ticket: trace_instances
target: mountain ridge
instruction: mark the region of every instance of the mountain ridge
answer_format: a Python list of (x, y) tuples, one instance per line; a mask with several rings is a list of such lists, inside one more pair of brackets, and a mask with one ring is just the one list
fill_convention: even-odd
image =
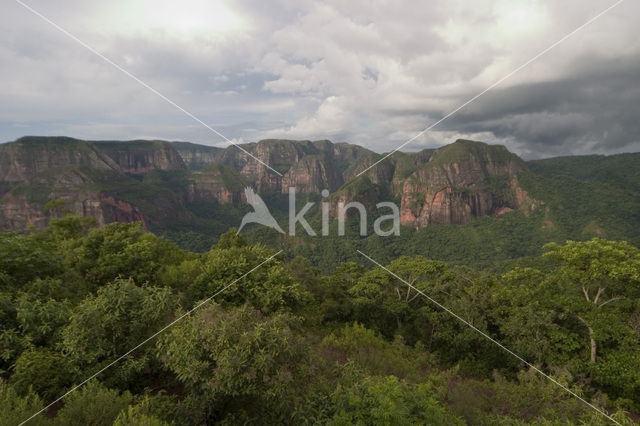
[[(360, 201), (370, 208), (380, 201), (395, 201), (400, 208), (402, 225), (415, 229), (439, 225), (465, 225), (483, 217), (500, 217), (516, 212), (530, 218), (531, 225), (568, 237), (587, 235), (625, 236), (640, 220), (635, 206), (640, 204), (640, 153), (603, 157), (564, 157), (526, 162), (502, 146), (463, 139), (437, 149), (425, 149), (414, 153), (396, 152), (360, 176), (356, 176), (384, 156), (359, 146), (322, 140), (302, 141), (275, 139), (243, 144), (242, 148), (281, 172), (280, 177), (235, 146), (221, 148), (189, 143), (152, 140), (114, 141), (87, 141), (66, 137), (25, 137), (0, 146), (0, 229), (42, 228), (52, 219), (69, 213), (93, 217), (100, 226), (115, 221), (129, 222), (138, 221), (154, 232), (197, 236), (208, 235), (206, 242), (235, 225), (247, 210), (243, 188), (250, 185), (267, 200), (270, 208), (281, 210), (280, 220), (285, 220), (288, 186), (296, 186), (299, 199), (319, 200), (322, 189), (330, 190), (331, 213), (335, 214), (338, 202)], [(587, 202), (578, 200), (576, 193), (587, 198)]]
[[(349, 193), (356, 187), (348, 184), (355, 180), (362, 164), (372, 163), (379, 155), (361, 146), (344, 143), (335, 144), (327, 140), (301, 141), (270, 139), (235, 147), (218, 148), (184, 142), (172, 142), (152, 140), (112, 141), (88, 141), (65, 137), (24, 137), (0, 147), (0, 179), (7, 190), (0, 201), (0, 226), (13, 228), (30, 225), (43, 226), (49, 215), (44, 201), (59, 199), (69, 202), (72, 213), (94, 216), (101, 225), (113, 219), (126, 220), (140, 220), (144, 215), (139, 206), (103, 187), (112, 180), (126, 185), (127, 181), (144, 179), (150, 173), (166, 172), (183, 173), (186, 179), (185, 186), (170, 207), (179, 210), (195, 200), (237, 204), (243, 201), (242, 187), (248, 185), (263, 193), (287, 193), (289, 187), (296, 187), (298, 192), (306, 194), (319, 193), (326, 189), (332, 193), (341, 192), (343, 202), (349, 194), (356, 200), (361, 194)], [(458, 141), (437, 150), (422, 151), (416, 154), (398, 153), (366, 173), (372, 184), (386, 188), (376, 191), (376, 196), (365, 201), (372, 205), (380, 196), (400, 197), (403, 211), (403, 223), (418, 227), (434, 223), (467, 223), (472, 217), (492, 214), (504, 204), (484, 188), (486, 181), (500, 174), (512, 189), (519, 190), (515, 176), (518, 167), (509, 167), (499, 170), (492, 166), (507, 154), (509, 161), (523, 166), (523, 161), (503, 148), (472, 141)], [(122, 212), (107, 215), (97, 212), (105, 201), (113, 199)], [(414, 202), (422, 203), (421, 210), (414, 218), (411, 213)], [(430, 200), (415, 200), (423, 189)], [(483, 171), (479, 174), (469, 169), (464, 161)], [(513, 200), (506, 207), (516, 209), (521, 206)], [(426, 177), (419, 174), (431, 165), (431, 170)], [(265, 164), (279, 171), (281, 176), (271, 171)], [(142, 222), (157, 221), (152, 215)], [(451, 171), (442, 169), (451, 163)], [(160, 199), (154, 198), (150, 203), (159, 203)], [(222, 175), (234, 177), (225, 181)], [(433, 210), (445, 211), (434, 215)], [(470, 190), (477, 194), (468, 197)]]

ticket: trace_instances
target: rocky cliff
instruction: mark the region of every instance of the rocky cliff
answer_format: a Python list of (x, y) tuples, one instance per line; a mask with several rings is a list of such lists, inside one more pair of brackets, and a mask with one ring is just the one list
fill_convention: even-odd
[[(358, 200), (370, 206), (382, 197), (400, 202), (401, 224), (418, 228), (432, 224), (463, 224), (478, 216), (495, 215), (518, 209), (528, 211), (536, 207), (536, 203), (519, 185), (517, 175), (528, 168), (522, 160), (502, 146), (494, 146), (475, 141), (459, 140), (454, 143), (436, 150), (425, 150), (415, 153), (395, 153), (387, 158), (377, 154), (371, 155), (352, 171), (350, 182), (332, 196), (334, 207), (331, 211), (336, 211), (335, 204), (347, 200)], [(367, 168), (379, 161), (376, 165), (368, 170)]]
[(147, 222), (139, 207), (131, 203), (99, 189), (100, 175), (104, 179), (111, 179), (115, 182), (120, 178), (112, 171), (108, 171), (97, 174), (94, 169), (89, 169), (84, 166), (59, 166), (32, 177), (29, 181), (23, 182), (15, 186), (0, 199), (0, 228), (23, 229), (29, 226), (35, 226), (39, 228), (45, 226), (49, 219), (68, 213), (81, 216), (92, 216), (100, 226), (110, 222), (142, 222), (145, 227)]
[[(327, 140), (313, 141), (297, 141), (272, 139), (252, 143), (226, 147), (222, 153), (215, 153), (218, 162), (235, 169), (260, 192), (281, 193), (288, 193), (288, 186), (298, 186), (300, 192), (319, 192), (325, 189), (335, 191), (346, 182), (348, 169), (372, 154), (372, 152), (360, 146), (343, 143), (334, 144)], [(255, 160), (253, 156), (279, 172), (282, 176)]]
[(435, 151), (426, 163), (403, 180), (401, 187), (401, 223), (418, 227), (432, 224), (466, 224), (474, 217), (498, 214), (521, 208), (532, 209), (533, 205), (519, 185), (516, 175), (526, 170), (526, 165), (521, 159), (502, 146), (492, 146), (477, 142), (461, 140)]
[(230, 167), (219, 164), (211, 164), (203, 169), (193, 173), (192, 178), (188, 190), (188, 202), (208, 202), (215, 201), (219, 203), (227, 203), (238, 204), (242, 202), (246, 202), (244, 195), (244, 188), (251, 185), (237, 171)]
[(101, 141), (93, 142), (93, 145), (102, 153), (109, 157), (120, 171), (131, 174), (144, 174), (154, 170), (167, 170), (182, 169), (186, 168), (184, 161), (176, 149), (170, 143), (162, 141), (155, 141), (136, 140), (123, 142)]
[(171, 144), (179, 154), (187, 168), (191, 170), (200, 170), (213, 163), (220, 163), (225, 152), (225, 149), (186, 142), (172, 142)]
[(112, 159), (102, 153), (91, 143), (75, 139), (63, 137), (23, 137), (14, 142), (0, 145), (0, 181), (9, 182), (23, 182), (28, 181), (37, 175), (57, 167), (73, 165), (80, 165), (102, 170), (116, 169), (117, 166)]
[(132, 176), (146, 174), (152, 171), (180, 170), (185, 168), (184, 162), (170, 144), (160, 141), (92, 142), (63, 137), (25, 137), (0, 146), (0, 228), (23, 229), (32, 225), (38, 227), (45, 226), (49, 219), (59, 213), (50, 209), (48, 205), (53, 200), (59, 201), (59, 209), (78, 215), (93, 216), (99, 225), (115, 221), (133, 222), (138, 221), (146, 225), (150, 219), (163, 217), (158, 208), (147, 208), (145, 215), (141, 206), (148, 204), (150, 198), (156, 199), (151, 204), (173, 205), (177, 202), (164, 202), (155, 194), (149, 193), (148, 187)]
[[(462, 140), (436, 150), (425, 150), (415, 153), (395, 153), (360, 176), (358, 174), (383, 157), (359, 146), (322, 140), (316, 141), (265, 140), (222, 149), (183, 142), (143, 141), (85, 141), (69, 138), (26, 137), (0, 146), (0, 228), (23, 228), (29, 225), (43, 226), (55, 213), (46, 207), (51, 200), (60, 200), (70, 213), (93, 216), (100, 224), (112, 221), (140, 221), (148, 225), (168, 223), (178, 219), (191, 221), (190, 205), (244, 204), (244, 188), (249, 185), (264, 195), (286, 194), (289, 187), (296, 187), (299, 193), (319, 193), (326, 188), (333, 193), (330, 199), (335, 207), (338, 202), (359, 201), (371, 206), (382, 200), (394, 200), (399, 203), (402, 223), (417, 228), (431, 224), (463, 224), (478, 216), (495, 215), (518, 209), (528, 211), (536, 204), (518, 184), (518, 174), (526, 169), (525, 163), (503, 147)], [(281, 176), (251, 157), (249, 153), (276, 170)]]

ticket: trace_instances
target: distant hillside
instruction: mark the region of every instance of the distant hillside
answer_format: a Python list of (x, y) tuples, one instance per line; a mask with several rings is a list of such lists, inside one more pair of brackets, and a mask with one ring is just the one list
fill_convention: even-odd
[(524, 187), (528, 189), (532, 196), (546, 203), (546, 224), (565, 233), (567, 238), (581, 239), (596, 236), (601, 236), (612, 239), (627, 239), (640, 243), (640, 153), (631, 153), (608, 156), (574, 156), (553, 158), (527, 162), (530, 172), (521, 179)]
[[(345, 241), (309, 237), (283, 238), (257, 226), (247, 228), (248, 238), (284, 247), (292, 254), (301, 254), (329, 267), (333, 259), (340, 261), (351, 257), (358, 246), (376, 252), (385, 259), (408, 252), (446, 260), (484, 263), (537, 254), (544, 242), (588, 238), (596, 236), (640, 242), (640, 153), (609, 156), (564, 157), (526, 162), (502, 147), (462, 139), (444, 147), (412, 153), (397, 152), (360, 176), (356, 176), (383, 156), (356, 145), (326, 141), (264, 140), (241, 147), (280, 172), (281, 177), (233, 145), (224, 149), (183, 142), (147, 141), (86, 141), (63, 137), (25, 137), (0, 146), (0, 229), (25, 229), (29, 226), (44, 227), (49, 219), (69, 213), (94, 217), (98, 223), (141, 221), (149, 230), (165, 235), (190, 249), (205, 250), (229, 227), (238, 226), (241, 216), (250, 209), (245, 204), (243, 188), (250, 185), (262, 195), (278, 220), (285, 224), (288, 186), (297, 187), (299, 198), (319, 200), (322, 189), (329, 189), (333, 213), (337, 202), (359, 200), (372, 209), (378, 201), (391, 200), (399, 204), (403, 229), (401, 237), (384, 239), (384, 243), (377, 237), (360, 238), (355, 232)], [(318, 209), (307, 215), (314, 226), (321, 227)]]
[(600, 182), (612, 184), (617, 187), (640, 193), (640, 153), (629, 153), (608, 156), (600, 155), (559, 157), (527, 162), (530, 170), (539, 175), (550, 178), (562, 176), (585, 182)]
[[(515, 210), (531, 211), (536, 205), (518, 183), (518, 174), (527, 169), (524, 161), (504, 147), (466, 140), (460, 140), (436, 150), (426, 150), (414, 154), (396, 153), (352, 180), (337, 192), (334, 198), (344, 201), (355, 199), (372, 204), (381, 195), (400, 200), (401, 222), (405, 225), (419, 228), (434, 224), (464, 224), (476, 217), (502, 214)], [(360, 166), (355, 169), (356, 174), (378, 161), (378, 155), (372, 155)]]
[[(94, 216), (99, 222), (139, 220), (148, 225), (165, 225), (164, 217), (191, 219), (189, 212), (194, 203), (243, 204), (243, 187), (251, 186), (264, 195), (288, 194), (288, 187), (296, 187), (301, 194), (318, 194), (325, 188), (334, 193), (333, 202), (359, 199), (370, 206), (383, 199), (397, 199), (401, 205), (403, 223), (415, 227), (436, 223), (466, 223), (474, 217), (502, 213), (524, 207), (530, 210), (534, 206), (518, 185), (516, 174), (527, 168), (522, 161), (503, 147), (491, 146), (479, 142), (461, 141), (440, 149), (413, 154), (397, 154), (358, 178), (357, 173), (378, 158), (377, 154), (359, 146), (322, 140), (316, 141), (269, 140), (223, 149), (182, 142), (146, 141), (85, 141), (63, 137), (26, 137), (1, 146), (0, 179), (4, 194), (0, 202), (0, 227), (23, 228), (29, 225), (44, 226), (48, 218), (58, 213), (47, 208), (47, 203), (56, 200), (66, 203), (64, 208), (75, 214)], [(262, 163), (267, 164), (282, 175), (275, 173)]]

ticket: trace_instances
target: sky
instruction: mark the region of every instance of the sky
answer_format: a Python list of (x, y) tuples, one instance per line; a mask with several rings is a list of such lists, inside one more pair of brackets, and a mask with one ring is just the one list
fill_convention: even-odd
[[(106, 2), (21, 0), (235, 143), (256, 141), (264, 138), (321, 139), (359, 144), (380, 153), (393, 150), (555, 43), (615, 2), (611, 0), (524, 1), (520, 0), (346, 1), (267, 0), (227, 1), (195, 0), (111, 0)], [(640, 1), (626, 0), (404, 147), (407, 152), (436, 147), (464, 138), (504, 145), (524, 158), (640, 151)], [(0, 143), (26, 135), (63, 135), (86, 139), (120, 139), (153, 138), (226, 146), (228, 142), (13, 0), (4, 0), (0, 6)]]

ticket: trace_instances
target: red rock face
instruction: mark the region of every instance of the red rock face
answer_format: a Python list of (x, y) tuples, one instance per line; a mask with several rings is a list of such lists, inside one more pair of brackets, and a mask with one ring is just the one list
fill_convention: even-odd
[[(16, 142), (0, 146), (0, 228), (23, 228), (29, 225), (44, 226), (50, 217), (43, 206), (50, 199), (64, 199), (72, 213), (92, 216), (101, 224), (113, 221), (155, 223), (176, 219), (176, 214), (188, 219), (185, 203), (195, 202), (244, 203), (244, 187), (251, 186), (259, 193), (288, 193), (288, 187), (296, 187), (299, 193), (319, 193), (326, 188), (334, 193), (329, 199), (334, 215), (339, 202), (358, 201), (370, 207), (394, 197), (400, 201), (401, 223), (417, 228), (431, 224), (463, 224), (478, 216), (504, 214), (513, 210), (529, 211), (538, 205), (518, 184), (517, 174), (526, 168), (523, 161), (503, 148), (470, 141), (460, 141), (437, 150), (425, 150), (414, 154), (398, 153), (379, 163), (358, 178), (357, 174), (376, 162), (381, 157), (354, 145), (304, 141), (269, 140), (243, 146), (244, 151), (235, 146), (224, 149), (200, 148), (191, 144), (181, 145), (191, 167), (202, 166), (212, 158), (218, 162), (197, 170), (151, 176), (153, 182), (163, 182), (164, 176), (186, 176), (184, 186), (175, 191), (145, 192), (145, 217), (130, 192), (121, 197), (110, 183), (111, 178), (130, 191), (136, 191), (142, 176), (154, 170), (168, 171), (187, 168), (180, 154), (171, 143), (159, 141), (89, 142), (65, 138), (24, 138)], [(12, 189), (25, 184), (31, 199)], [(247, 152), (281, 172), (282, 177), (254, 159)]]
[(500, 207), (496, 209), (495, 214), (495, 215), (500, 216), (500, 215), (514, 211), (515, 210), (509, 207)]
[(526, 169), (524, 163), (517, 157), (509, 153), (503, 148), (465, 142), (458, 143), (444, 148), (454, 152), (436, 152), (427, 164), (415, 172), (402, 182), (401, 197), (401, 224), (418, 228), (432, 224), (463, 224), (478, 216), (503, 214), (509, 211), (523, 208), (530, 209), (533, 201), (519, 186), (517, 180), (517, 173)]
[[(246, 144), (242, 147), (263, 163), (257, 161), (245, 152), (236, 147), (230, 147), (220, 158), (221, 163), (240, 171), (241, 175), (259, 192), (288, 193), (288, 187), (296, 187), (299, 193), (318, 193), (325, 189), (336, 191), (351, 175), (345, 171), (353, 167), (372, 153), (361, 147), (345, 144), (333, 144), (328, 141), (314, 141), (265, 140), (254, 144)], [(268, 164), (283, 175), (279, 175), (262, 163)]]
[(402, 224), (409, 225), (415, 225), (417, 218), (410, 209), (402, 209), (400, 213), (400, 220)]
[(144, 217), (138, 208), (124, 201), (115, 199), (111, 196), (101, 194), (98, 201), (99, 209), (96, 213), (97, 215), (93, 214), (94, 217), (98, 216), (99, 220), (99, 224), (104, 225), (105, 223), (116, 222), (140, 222), (146, 230), (147, 228), (147, 224)]
[(2, 201), (3, 205), (0, 211), (0, 228), (19, 229), (25, 229), (32, 225), (38, 228), (44, 227), (46, 223), (46, 217), (42, 211), (37, 207), (28, 202), (24, 196), (15, 196), (9, 193)]
[[(163, 170), (180, 169), (185, 167), (178, 153), (169, 143), (157, 141), (115, 142), (90, 142), (68, 138), (23, 138), (15, 142), (0, 146), (0, 181), (4, 181), (0, 203), (0, 228), (24, 229), (31, 225), (42, 229), (51, 217), (56, 217), (57, 213), (46, 211), (45, 205), (48, 200), (60, 199), (66, 202), (65, 210), (77, 215), (93, 216), (100, 225), (111, 222), (141, 222), (146, 227), (148, 221), (137, 206), (104, 192), (98, 189), (111, 179), (127, 180), (126, 173), (142, 174), (155, 169)], [(23, 195), (26, 191), (13, 193), (11, 188), (24, 185), (29, 196)], [(102, 184), (96, 185), (96, 179), (101, 180)]]
[(303, 193), (319, 193), (325, 189), (334, 189), (341, 185), (341, 177), (334, 168), (330, 167), (327, 162), (317, 157), (307, 157), (293, 165), (289, 170), (282, 178), (281, 193), (288, 193), (288, 187), (296, 187), (298, 192)]
[(222, 204), (230, 203), (235, 204), (241, 203), (243, 199), (243, 195), (242, 191), (232, 191), (226, 188), (217, 181), (202, 180), (198, 179), (189, 187), (188, 202), (210, 202), (215, 201)]
[(191, 182), (188, 188), (188, 193), (187, 198), (188, 202), (207, 202), (228, 203), (237, 204), (243, 202), (244, 192), (244, 188), (249, 185), (238, 172), (228, 167), (219, 165), (209, 167), (203, 170), (198, 171), (191, 173)]
[[(99, 226), (112, 222), (141, 222), (143, 227), (147, 228), (147, 222), (143, 215), (138, 208), (126, 202), (104, 194), (76, 194), (68, 195), (57, 198), (67, 201), (65, 208), (75, 215), (82, 216), (90, 216), (94, 218)], [(0, 211), (0, 228), (23, 229), (34, 226), (38, 229), (43, 229), (52, 217), (56, 217), (54, 213), (44, 210), (40, 205), (31, 203), (23, 196), (16, 197), (11, 194), (2, 200), (3, 205)]]

